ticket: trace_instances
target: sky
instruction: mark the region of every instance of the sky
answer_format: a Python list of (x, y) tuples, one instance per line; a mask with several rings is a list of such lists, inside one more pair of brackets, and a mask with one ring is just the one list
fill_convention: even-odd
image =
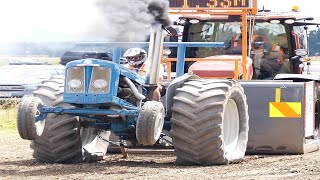
[(54, 40), (52, 39), (68, 38), (72, 39), (75, 38), (86, 30), (88, 24), (93, 15), (93, 8), (89, 0), (0, 0), (0, 42), (6, 41), (29, 40), (39, 40), (39, 41), (47, 39)]
[[(275, 12), (291, 11), (289, 10), (291, 10), (293, 6), (299, 6), (299, 10), (306, 16), (315, 18), (314, 21), (320, 23), (320, 13), (319, 13), (320, 1), (318, 0), (258, 0), (258, 9), (262, 9), (264, 6), (264, 9), (271, 10)], [(309, 29), (315, 29), (316, 27), (315, 28), (314, 26)]]
[[(25, 41), (50, 41), (71, 40), (79, 40), (87, 30), (88, 26), (93, 23), (92, 20), (97, 15), (93, 6), (93, 0), (0, 0), (0, 42)], [(315, 19), (320, 23), (320, 15), (315, 7), (320, 7), (320, 0), (258, 0), (258, 8), (261, 9), (264, 5), (264, 8), (274, 11), (290, 11), (293, 5), (298, 5), (301, 11), (306, 13), (306, 15), (315, 17)]]
[(319, 20), (320, 18), (320, 14), (316, 12), (318, 11), (316, 7), (319, 6), (320, 6), (320, 1), (318, 0), (258, 0), (258, 9), (262, 9), (263, 5), (265, 9), (266, 9), (274, 11), (290, 11), (293, 5), (294, 6), (299, 6), (300, 10), (306, 14), (306, 15), (316, 17), (316, 15)]

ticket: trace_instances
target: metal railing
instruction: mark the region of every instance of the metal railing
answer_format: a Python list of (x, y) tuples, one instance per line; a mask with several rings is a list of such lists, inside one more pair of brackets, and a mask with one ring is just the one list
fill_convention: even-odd
[[(213, 77), (216, 78), (228, 78), (239, 79), (239, 62), (242, 59), (236, 58), (237, 59), (225, 58), (185, 58), (187, 48), (192, 47), (196, 47), (201, 48), (199, 47), (210, 48), (223, 48), (225, 44), (222, 42), (164, 42), (163, 45), (164, 48), (174, 47), (177, 48), (177, 58), (167, 58), (165, 62), (167, 66), (167, 78), (171, 80), (171, 73), (172, 69), (171, 62), (176, 62), (176, 77), (182, 76), (185, 72), (184, 73), (185, 62), (196, 61), (217, 61), (234, 62), (234, 71), (233, 76), (229, 76)], [(125, 49), (133, 47), (148, 47), (150, 42), (97, 42), (93, 42), (102, 45), (114, 47), (113, 52), (113, 62), (120, 64), (121, 55), (122, 53), (122, 49)]]
[[(184, 61), (187, 62), (191, 62), (208, 61), (217, 61), (230, 62), (234, 62), (234, 71), (233, 75), (230, 76), (226, 75), (222, 76), (216, 76), (210, 77), (212, 76), (206, 76), (202, 78), (232, 78), (236, 80), (240, 79), (239, 78), (239, 61), (241, 61), (241, 59), (237, 59), (217, 58), (214, 59), (210, 58), (185, 58)], [(167, 80), (171, 80), (171, 73), (172, 69), (171, 62), (176, 62), (177, 60), (177, 58), (168, 58), (167, 60), (166, 58), (167, 72)]]

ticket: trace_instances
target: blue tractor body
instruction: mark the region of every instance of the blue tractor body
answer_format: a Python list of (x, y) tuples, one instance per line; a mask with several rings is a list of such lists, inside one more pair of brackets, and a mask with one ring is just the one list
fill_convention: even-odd
[[(48, 113), (71, 114), (86, 118), (95, 119), (96, 121), (82, 122), (87, 125), (106, 130), (111, 130), (117, 135), (127, 137), (128, 133), (119, 133), (133, 128), (137, 119), (140, 109), (134, 102), (129, 102), (118, 97), (120, 77), (126, 77), (136, 85), (141, 87), (142, 93), (146, 94), (146, 90), (142, 88), (145, 83), (145, 78), (131, 70), (119, 64), (119, 59), (112, 61), (108, 61), (96, 59), (83, 59), (81, 60), (77, 60), (70, 62), (66, 65), (64, 96), (64, 102), (75, 105), (73, 108), (55, 107), (43, 106), (41, 114), (37, 119), (42, 120), (47, 117)], [(109, 120), (100, 117), (107, 116), (118, 116), (122, 118), (114, 118)], [(109, 108), (111, 107), (118, 107), (116, 108)]]
[[(127, 68), (120, 64), (121, 50), (120, 48), (114, 48), (113, 61), (108, 61), (96, 59), (86, 59), (71, 61), (66, 66), (64, 96), (63, 94), (64, 102), (75, 106), (71, 108), (59, 107), (51, 107), (43, 105), (41, 113), (37, 118), (37, 120), (43, 120), (47, 117), (48, 113), (67, 114), (71, 114), (86, 118), (95, 119), (95, 121), (84, 121), (85, 124), (99, 129), (110, 130), (118, 136), (134, 138), (134, 132), (138, 116), (141, 109), (142, 101), (135, 98), (133, 101), (128, 101), (128, 99), (119, 97), (119, 86), (121, 78), (128, 78), (135, 86), (139, 87), (141, 94), (145, 96), (148, 94), (147, 85), (147, 77), (141, 76), (133, 70)], [(177, 68), (177, 75), (182, 77), (185, 60), (184, 54), (187, 47), (223, 47), (223, 43), (219, 42), (211, 43), (178, 43), (173, 42), (169, 43), (164, 43), (165, 47), (178, 47)], [(170, 130), (170, 124), (172, 100), (174, 93), (166, 94), (167, 103), (166, 120), (163, 129)], [(118, 116), (122, 118), (103, 118), (103, 116)], [(94, 87), (97, 81), (101, 83), (99, 88)], [(145, 46), (149, 43), (132, 43)], [(176, 80), (182, 83), (185, 78), (181, 78), (181, 82), (178, 77)], [(168, 90), (173, 92), (176, 87), (173, 88), (169, 87)], [(108, 46), (111, 46), (115, 43), (104, 43)], [(109, 108), (111, 107), (118, 107), (116, 108)]]
[[(73, 61), (67, 64), (66, 69), (65, 89), (64, 98), (64, 102), (70, 103), (81, 104), (86, 104), (109, 103), (114, 103), (122, 106), (126, 102), (122, 102), (117, 96), (120, 76), (128, 77), (130, 79), (141, 85), (145, 84), (145, 78), (118, 64), (114, 62), (95, 59), (86, 59), (80, 60)], [(84, 84), (79, 88), (72, 88), (68, 84), (72, 77), (71, 76), (75, 73), (81, 73), (84, 75), (79, 80)], [(93, 83), (97, 80), (105, 80), (107, 84), (105, 88), (95, 88)], [(101, 79), (95, 79), (96, 76)], [(83, 64), (88, 62), (91, 64)], [(75, 75), (79, 76), (78, 74)]]

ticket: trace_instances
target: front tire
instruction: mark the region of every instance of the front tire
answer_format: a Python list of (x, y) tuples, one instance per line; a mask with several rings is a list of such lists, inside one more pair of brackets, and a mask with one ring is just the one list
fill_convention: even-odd
[(171, 133), (173, 140), (173, 144), (177, 158), (176, 163), (182, 165), (201, 165), (214, 164), (218, 165), (238, 162), (244, 157), (248, 138), (248, 132), (249, 128), (248, 122), (249, 118), (246, 97), (242, 88), (237, 81), (229, 80), (207, 80), (202, 79), (198, 80), (194, 80), (184, 83), (182, 87), (177, 89), (172, 109), (171, 128)]
[(35, 118), (36, 116), (40, 115), (40, 110), (42, 103), (40, 99), (36, 97), (24, 97), (21, 101), (18, 108), (17, 119), (17, 127), (20, 137), (23, 139), (29, 140), (33, 140), (41, 136), (44, 130), (45, 124), (45, 120), (40, 121), (36, 121)]
[(139, 114), (136, 127), (136, 137), (139, 144), (146, 145), (154, 145), (158, 140), (161, 134), (163, 128), (164, 122), (164, 117), (165, 113), (163, 105), (161, 102), (153, 101), (148, 101), (146, 102), (145, 102)]

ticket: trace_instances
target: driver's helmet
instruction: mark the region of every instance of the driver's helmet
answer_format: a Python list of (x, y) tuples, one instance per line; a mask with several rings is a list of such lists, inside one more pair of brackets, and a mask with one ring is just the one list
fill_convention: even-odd
[(128, 63), (132, 66), (142, 65), (146, 60), (147, 58), (147, 53), (144, 49), (138, 48), (132, 48), (128, 49), (124, 54), (123, 57), (127, 59)]
[(254, 37), (253, 35), (252, 48), (255, 49), (263, 49), (264, 47), (265, 41), (264, 37), (263, 37), (259, 35), (255, 35)]

